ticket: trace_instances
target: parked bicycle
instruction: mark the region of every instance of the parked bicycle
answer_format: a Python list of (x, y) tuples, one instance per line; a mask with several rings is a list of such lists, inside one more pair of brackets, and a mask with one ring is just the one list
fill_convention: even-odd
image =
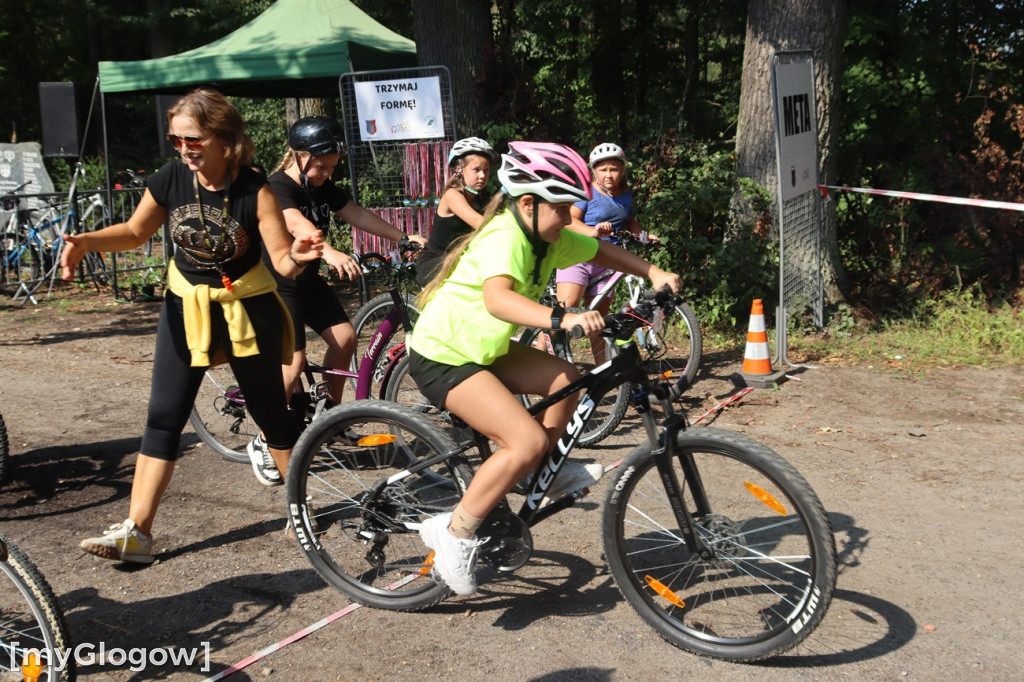
[[(607, 317), (605, 337), (622, 343), (615, 358), (529, 408), (532, 415), (582, 390), (573, 420), (533, 473), (521, 496), (509, 495), (480, 528), (480, 560), (500, 572), (514, 572), (528, 561), (533, 549), (531, 527), (573, 505), (582, 493), (570, 493), (541, 508), (539, 503), (552, 486), (603, 393), (625, 383), (648, 439), (628, 455), (609, 480), (602, 526), (604, 552), (618, 588), (638, 614), (671, 644), (704, 656), (750, 662), (783, 652), (805, 639), (821, 621), (832, 598), (837, 574), (835, 543), (824, 508), (805, 479), (777, 453), (745, 436), (712, 428), (688, 429), (685, 415), (675, 413), (670, 383), (647, 373), (635, 333), (651, 327), (659, 312), (670, 315), (680, 300), (664, 290), (632, 308)], [(449, 588), (431, 577), (433, 555), (419, 539), (418, 529), (425, 519), (454, 509), (473, 477), (469, 451), (490, 456), (489, 442), (478, 434), (457, 446), (436, 424), (410, 409), (391, 403), (363, 400), (332, 409), (303, 433), (293, 452), (287, 476), (288, 513), (303, 552), (321, 577), (360, 604), (395, 610), (420, 610), (444, 600)], [(651, 408), (651, 396), (663, 407), (660, 424)], [(338, 437), (359, 433), (358, 441)]]
[[(38, 217), (32, 218), (32, 211), (21, 208), (20, 197), (13, 193), (5, 195), (0, 201), (4, 209), (11, 211), (0, 246), (0, 283), (13, 288), (14, 299), (34, 300), (34, 293), (48, 280), (53, 281), (59, 268), (60, 254), (66, 234), (98, 229), (109, 223), (109, 213), (101, 194), (95, 193), (80, 199), (77, 189), (78, 179), (84, 175), (84, 167), (79, 163), (72, 178), (67, 200), (63, 203), (52, 202)], [(99, 253), (88, 253), (79, 266), (79, 281), (92, 281), (98, 287), (108, 284), (110, 280), (103, 255)]]
[[(53, 682), (73, 681), (77, 677), (74, 655), (68, 655), (73, 649), (65, 620), (52, 589), (38, 569), (14, 543), (0, 535), (0, 680), (38, 679)], [(57, 653), (68, 658), (62, 667), (56, 657)]]

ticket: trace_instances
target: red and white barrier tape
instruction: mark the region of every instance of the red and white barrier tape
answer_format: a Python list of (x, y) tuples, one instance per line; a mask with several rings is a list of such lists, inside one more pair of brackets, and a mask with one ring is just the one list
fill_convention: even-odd
[(824, 196), (828, 196), (828, 190), (838, 190), (926, 201), (931, 201), (981, 207), (1024, 211), (1024, 204), (971, 198), (949, 196), (910, 192), (869, 188), (859, 188), (855, 187), (818, 185)]
[[(327, 617), (264, 649), (236, 663), (224, 670), (208, 678), (202, 682), (214, 682), (226, 678), (288, 645), (314, 632), (359, 608), (361, 604), (353, 603)], [(386, 587), (385, 589), (394, 589), (404, 585), (419, 577), (417, 573), (406, 577)]]

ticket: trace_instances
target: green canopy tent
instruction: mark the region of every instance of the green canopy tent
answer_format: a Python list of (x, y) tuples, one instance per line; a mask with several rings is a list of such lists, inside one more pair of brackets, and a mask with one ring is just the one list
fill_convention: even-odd
[[(347, 72), (410, 68), (416, 66), (416, 43), (384, 27), (348, 0), (278, 0), (262, 14), (233, 32), (208, 44), (176, 55), (139, 61), (100, 62), (96, 86), (99, 93), (107, 187), (108, 206), (112, 204), (105, 98), (108, 93), (180, 94), (200, 85), (212, 86), (227, 95), (261, 97), (338, 97), (340, 77)], [(165, 238), (165, 248), (172, 240)], [(114, 264), (116, 294), (116, 259)]]
[(210, 85), (230, 95), (276, 97), (338, 96), (338, 78), (347, 71), (402, 68), (416, 66), (416, 44), (393, 32), (374, 20), (348, 0), (278, 0), (259, 16), (230, 34), (208, 44), (176, 55), (140, 61), (99, 62), (99, 86), (103, 93), (132, 92), (179, 93), (191, 86)]

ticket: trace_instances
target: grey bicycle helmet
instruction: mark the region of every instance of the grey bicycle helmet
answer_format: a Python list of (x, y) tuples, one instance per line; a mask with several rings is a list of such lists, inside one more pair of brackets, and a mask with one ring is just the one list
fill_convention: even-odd
[(344, 144), (344, 132), (340, 124), (333, 118), (322, 116), (312, 116), (299, 119), (291, 128), (288, 135), (288, 146), (295, 151), (304, 151), (314, 156), (342, 153)]
[(626, 156), (623, 149), (618, 145), (611, 143), (603, 143), (596, 146), (591, 152), (589, 158), (589, 166), (592, 170), (599, 161), (610, 159), (614, 159), (626, 164)]
[(497, 154), (489, 144), (484, 140), (477, 137), (469, 137), (458, 140), (454, 143), (449, 153), (447, 162), (450, 165), (455, 161), (463, 156), (470, 154), (474, 154), (487, 157), (493, 162), (497, 160)]

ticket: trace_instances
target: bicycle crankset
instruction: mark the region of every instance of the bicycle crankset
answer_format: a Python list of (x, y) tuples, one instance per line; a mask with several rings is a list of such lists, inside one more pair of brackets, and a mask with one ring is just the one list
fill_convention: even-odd
[(527, 525), (504, 505), (499, 505), (487, 518), (477, 532), (478, 537), (487, 538), (480, 549), (479, 558), (499, 572), (513, 572), (525, 565), (533, 551), (532, 535)]

